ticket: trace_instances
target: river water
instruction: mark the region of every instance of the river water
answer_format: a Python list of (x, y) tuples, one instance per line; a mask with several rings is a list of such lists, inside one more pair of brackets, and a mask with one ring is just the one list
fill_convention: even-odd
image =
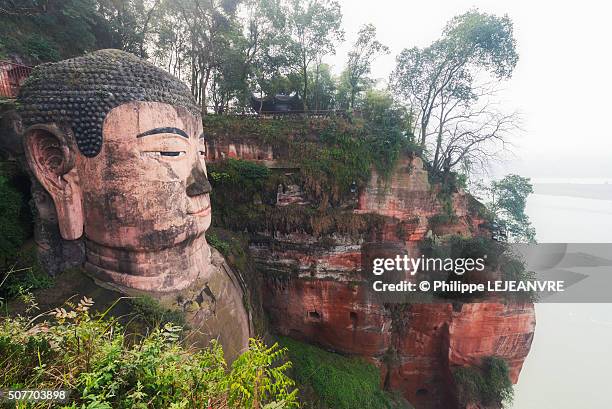
[[(612, 388), (610, 384), (612, 368), (612, 304), (563, 304), (541, 303), (536, 305), (537, 325), (531, 351), (525, 362), (519, 381), (515, 388), (514, 409), (612, 409)], [(537, 240), (541, 243), (554, 242), (577, 243), (612, 243), (612, 184), (599, 181), (555, 181), (555, 183), (534, 184), (536, 193), (528, 198), (527, 213), (537, 231)]]

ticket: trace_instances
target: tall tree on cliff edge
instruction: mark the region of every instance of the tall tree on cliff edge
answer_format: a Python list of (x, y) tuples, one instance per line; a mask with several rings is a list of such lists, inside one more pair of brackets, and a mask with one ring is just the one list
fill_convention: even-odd
[(490, 198), (487, 208), (493, 212), (496, 220), (507, 232), (509, 241), (514, 242), (520, 242), (535, 243), (535, 230), (531, 225), (529, 218), (525, 212), (527, 201), (527, 197), (533, 192), (533, 188), (530, 179), (513, 174), (510, 174), (499, 180), (494, 181), (485, 190)]
[(441, 38), (425, 48), (404, 49), (397, 58), (397, 64), (389, 82), (410, 104), (415, 120), (414, 133), (419, 137), (421, 146), (428, 152), (433, 170), (447, 172), (458, 165), (472, 166), (477, 165), (486, 166), (487, 162), (506, 146), (508, 136), (517, 126), (518, 117), (516, 113), (504, 114), (497, 111), (493, 102), (496, 90), (495, 83), (510, 78), (518, 60), (512, 22), (508, 16), (500, 17), (472, 10), (452, 19), (445, 28)]
[(374, 25), (370, 24), (366, 24), (361, 27), (358, 33), (358, 37), (349, 53), (346, 67), (341, 77), (341, 81), (345, 83), (348, 94), (346, 98), (347, 107), (352, 110), (355, 106), (357, 95), (361, 92), (372, 86), (373, 80), (369, 78), (371, 70), (371, 65), (377, 56), (389, 53), (389, 48), (381, 43), (376, 38), (376, 29)]
[(320, 64), (322, 58), (326, 55), (335, 53), (335, 48), (338, 42), (343, 41), (345, 33), (341, 27), (342, 16), (339, 3), (334, 0), (290, 0), (286, 6), (287, 14), (287, 28), (291, 35), (292, 42), (287, 45), (292, 52), (296, 56), (295, 60), (302, 80), (302, 97), (307, 108), (309, 85), (309, 69), (312, 63)]

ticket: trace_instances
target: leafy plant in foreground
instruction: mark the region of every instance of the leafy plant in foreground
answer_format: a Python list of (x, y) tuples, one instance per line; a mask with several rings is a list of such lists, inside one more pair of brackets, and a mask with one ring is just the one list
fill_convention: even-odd
[[(222, 346), (213, 340), (208, 348), (197, 350), (187, 348), (180, 339), (181, 327), (168, 323), (136, 341), (130, 342), (128, 335), (114, 318), (107, 317), (107, 312), (94, 315), (89, 312), (94, 301), (85, 297), (76, 304), (67, 301), (66, 306), (34, 317), (25, 316), (5, 317), (0, 323), (0, 364), (3, 368), (0, 378), (0, 389), (69, 389), (71, 402), (63, 408), (165, 408), (293, 408), (298, 406), (293, 381), (284, 374), (291, 367), (291, 362), (279, 363), (287, 351), (276, 344), (267, 348), (261, 341), (252, 339), (248, 349), (229, 367), (225, 361)], [(32, 408), (57, 407), (52, 403), (39, 402), (27, 404)], [(35, 301), (30, 297), (29, 302), (36, 308)]]

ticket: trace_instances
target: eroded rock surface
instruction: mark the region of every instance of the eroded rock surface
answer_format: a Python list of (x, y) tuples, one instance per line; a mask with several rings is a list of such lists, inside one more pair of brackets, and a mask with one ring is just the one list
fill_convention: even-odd
[[(453, 367), (478, 365), (485, 356), (500, 356), (510, 364), (512, 382), (517, 382), (523, 362), (529, 351), (535, 328), (535, 312), (532, 304), (505, 304), (493, 299), (474, 304), (442, 302), (427, 304), (393, 304), (372, 295), (367, 278), (361, 270), (364, 260), (374, 254), (408, 254), (412, 257), (419, 257), (419, 244), (428, 234), (443, 235), (453, 234), (470, 237), (489, 233), (481, 227), (484, 221), (473, 207), (475, 200), (461, 190), (451, 195), (451, 204), (456, 218), (432, 226), (430, 219), (443, 211), (443, 206), (437, 195), (438, 186), (431, 186), (421, 159), (411, 154), (401, 158), (390, 179), (386, 182), (374, 170), (367, 186), (358, 193), (355, 207), (344, 210), (357, 215), (380, 215), (384, 221), (374, 232), (354, 234), (340, 233), (319, 237), (300, 231), (261, 231), (255, 236), (250, 249), (259, 270), (264, 273), (264, 308), (268, 312), (272, 328), (279, 333), (312, 343), (340, 353), (361, 356), (377, 365), (381, 372), (381, 383), (385, 388), (399, 390), (417, 408), (445, 409), (456, 405), (451, 372)], [(273, 169), (287, 162), (282, 151), (250, 141), (248, 135), (221, 135), (208, 141), (210, 162), (230, 157), (256, 161)], [(283, 207), (288, 203), (308, 205), (303, 192), (294, 186), (279, 194), (276, 206)]]

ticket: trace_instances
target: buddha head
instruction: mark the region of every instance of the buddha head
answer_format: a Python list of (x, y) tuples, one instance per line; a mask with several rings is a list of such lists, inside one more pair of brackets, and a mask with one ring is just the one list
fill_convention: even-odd
[(33, 175), (50, 197), (54, 206), (61, 237), (66, 240), (84, 239), (87, 271), (100, 280), (142, 290), (169, 291), (185, 288), (200, 274), (205, 274), (209, 266), (210, 252), (203, 235), (211, 223), (210, 193), (211, 187), (207, 179), (201, 115), (189, 89), (172, 75), (128, 53), (116, 50), (100, 50), (80, 57), (37, 67), (20, 92), (21, 116), (25, 130), (23, 140), (27, 163)]

